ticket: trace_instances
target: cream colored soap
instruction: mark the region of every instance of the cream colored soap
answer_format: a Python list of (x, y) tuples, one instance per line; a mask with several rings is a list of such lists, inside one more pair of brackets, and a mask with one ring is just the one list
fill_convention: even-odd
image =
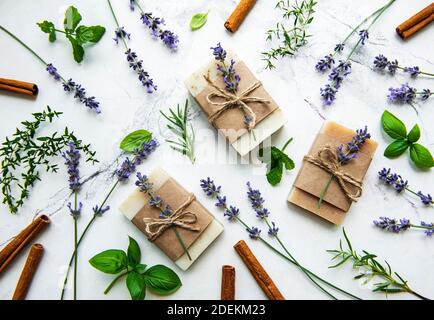
[[(192, 259), (190, 261), (186, 254), (185, 254), (175, 261), (175, 264), (184, 271), (188, 269), (206, 249), (223, 231), (223, 225), (215, 219), (214, 219), (194, 243), (190, 246), (188, 250)], [(131, 221), (138, 212), (145, 204), (145, 197), (137, 188), (119, 207), (120, 211)], [(163, 169), (157, 168), (148, 176), (149, 180), (153, 183), (156, 190), (162, 186), (170, 177)]]

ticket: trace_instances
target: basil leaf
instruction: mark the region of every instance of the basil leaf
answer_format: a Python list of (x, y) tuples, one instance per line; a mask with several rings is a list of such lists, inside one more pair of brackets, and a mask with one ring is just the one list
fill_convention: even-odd
[(104, 34), (105, 32), (105, 28), (101, 26), (93, 26), (89, 27), (81, 25), (76, 29), (75, 33), (77, 42), (81, 44), (88, 43), (86, 42), (91, 42), (95, 43), (99, 41)]
[(385, 157), (392, 158), (399, 156), (405, 152), (410, 145), (407, 140), (397, 140), (393, 142), (385, 149), (384, 154)]
[(105, 273), (112, 274), (116, 274), (124, 270), (127, 266), (127, 257), (124, 251), (120, 250), (113, 249), (107, 250), (100, 253), (91, 258), (89, 262), (93, 267)]
[(133, 268), (138, 264), (140, 263), (141, 257), (141, 253), (140, 248), (137, 242), (131, 237), (129, 237), (129, 244), (127, 252), (128, 261), (128, 265), (132, 267)]
[(411, 130), (408, 135), (407, 138), (411, 143), (414, 143), (418, 141), (421, 135), (419, 126), (416, 124)]
[(126, 279), (126, 284), (131, 296), (132, 300), (144, 300), (144, 299), (146, 295), (146, 284), (143, 278), (143, 276), (135, 272), (129, 272)]
[(169, 268), (163, 265), (155, 265), (147, 270), (144, 275), (145, 282), (149, 289), (158, 294), (163, 295), (167, 295), (172, 293), (179, 289), (182, 285), (181, 281), (176, 273)]
[(381, 122), (382, 122), (382, 126), (385, 132), (391, 137), (395, 139), (405, 139), (407, 135), (407, 133), (405, 125), (402, 121), (395, 116), (393, 114), (386, 110), (382, 115)]
[(149, 142), (150, 141), (152, 137), (152, 133), (146, 130), (137, 130), (129, 134), (121, 141), (120, 145), (120, 149), (126, 152), (132, 152), (136, 149), (141, 147), (143, 143)]
[(40, 28), (42, 32), (49, 34), (49, 40), (50, 42), (54, 42), (56, 39), (55, 27), (53, 23), (45, 20), (45, 21), (36, 24), (40, 27)]
[(423, 146), (419, 144), (413, 144), (410, 148), (410, 156), (412, 160), (418, 167), (425, 168), (430, 168), (434, 166), (434, 161), (432, 156), (429, 150)]
[(134, 267), (134, 271), (135, 271), (140, 274), (141, 274), (145, 273), (147, 266), (148, 265), (142, 264), (138, 264)]
[(73, 49), (73, 53), (74, 59), (78, 63), (82, 61), (84, 56), (84, 50), (82, 46), (78, 43), (76, 39), (69, 35), (66, 36), (70, 42)]
[(72, 6), (69, 6), (65, 13), (64, 24), (64, 26), (65, 30), (70, 31), (74, 31), (77, 26), (81, 20), (82, 18), (80, 14), (76, 8)]
[(201, 28), (207, 21), (207, 17), (209, 12), (205, 13), (198, 13), (192, 16), (190, 23), (190, 26), (191, 30), (196, 30)]

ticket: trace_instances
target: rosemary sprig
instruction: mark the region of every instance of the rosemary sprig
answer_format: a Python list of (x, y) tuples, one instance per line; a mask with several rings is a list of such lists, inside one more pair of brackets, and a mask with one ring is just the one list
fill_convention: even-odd
[(181, 109), (179, 103), (176, 110), (169, 108), (169, 114), (165, 114), (164, 112), (160, 111), (160, 112), (165, 119), (169, 121), (167, 128), (178, 137), (177, 141), (169, 139), (165, 140), (170, 144), (172, 149), (181, 153), (189, 158), (192, 163), (195, 163), (194, 146), (195, 136), (193, 128), (189, 121), (188, 104), (188, 100), (186, 100), (183, 110)]
[[(282, 21), (277, 23), (275, 29), (271, 29), (266, 32), (266, 40), (271, 42), (276, 39), (280, 42), (278, 46), (272, 48), (267, 52), (262, 52), (263, 60), (267, 63), (266, 68), (271, 69), (275, 68), (273, 61), (286, 56), (291, 56), (295, 54), (301, 46), (305, 45), (311, 35), (307, 34), (307, 28), (312, 23), (313, 19), (314, 8), (317, 2), (313, 0), (303, 0), (299, 5), (299, 1), (295, 0), (295, 4), (291, 4), (292, 1), (288, 0), (280, 0), (275, 7), (282, 11)], [(285, 24), (291, 24), (291, 27), (286, 27)]]
[(333, 260), (340, 258), (341, 260), (336, 264), (328, 268), (336, 268), (346, 263), (347, 261), (352, 260), (354, 269), (367, 269), (367, 271), (359, 273), (354, 279), (365, 279), (364, 284), (375, 278), (379, 278), (382, 280), (374, 284), (373, 292), (382, 292), (386, 294), (401, 293), (406, 292), (414, 295), (424, 300), (429, 300), (429, 299), (417, 293), (410, 288), (407, 281), (402, 278), (397, 272), (393, 272), (391, 267), (387, 261), (385, 261), (386, 266), (381, 264), (377, 259), (376, 261), (377, 256), (365, 250), (362, 251), (364, 255), (359, 255), (353, 248), (349, 239), (344, 228), (343, 232), (348, 249), (343, 249), (342, 240), (340, 240), (340, 245), (339, 250), (328, 250), (326, 251), (334, 254)]
[(46, 172), (52, 172), (56, 173), (58, 170), (58, 165), (50, 161), (52, 157), (59, 156), (70, 141), (74, 142), (78, 149), (83, 151), (87, 156), (87, 161), (94, 163), (99, 161), (95, 157), (95, 152), (90, 150), (90, 144), (84, 145), (66, 126), (62, 134), (55, 132), (51, 135), (36, 137), (37, 130), (44, 123), (51, 123), (54, 119), (59, 117), (62, 113), (53, 110), (47, 105), (47, 109), (41, 112), (33, 113), (33, 120), (21, 122), (23, 129), (17, 128), (12, 137), (6, 137), (1, 145), (0, 152), (0, 161), (1, 165), (0, 176), (1, 191), (3, 195), (2, 203), (8, 206), (11, 213), (16, 213), (20, 207), (24, 205), (24, 201), (29, 195), (29, 191), (37, 180), (40, 180), (39, 167), (45, 167)]

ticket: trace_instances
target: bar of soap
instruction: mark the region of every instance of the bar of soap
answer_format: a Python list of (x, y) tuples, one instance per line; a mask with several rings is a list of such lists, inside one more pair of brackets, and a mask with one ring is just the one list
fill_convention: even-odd
[[(285, 117), (283, 112), (279, 107), (263, 120), (256, 124), (255, 128), (249, 133), (249, 131), (236, 140), (230, 142), (233, 147), (241, 156), (245, 156), (262, 142), (282, 127), (285, 123)], [(213, 60), (199, 69), (188, 77), (185, 81), (185, 85), (192, 96), (196, 99), (209, 85), (203, 77), (208, 74), (212, 81), (214, 81), (219, 77), (221, 77), (216, 67), (216, 61)], [(227, 51), (226, 61), (230, 61), (232, 59), (238, 62), (240, 61), (236, 54), (230, 51)], [(250, 95), (255, 96), (255, 91)]]
[[(184, 271), (188, 269), (206, 249), (223, 231), (223, 225), (214, 218), (196, 240), (192, 244), (188, 249), (188, 250), (192, 259), (191, 261), (186, 254), (184, 254), (176, 260), (174, 261), (176, 265)], [(136, 215), (146, 204), (146, 199), (143, 193), (136, 189), (119, 207), (120, 210), (131, 222)], [(157, 168), (148, 176), (149, 180), (153, 185), (154, 190), (158, 190), (170, 177), (165, 171), (160, 168)]]
[[(288, 197), (289, 202), (319, 216), (332, 223), (337, 225), (341, 224), (352, 203), (347, 197), (338, 183), (335, 178), (333, 179), (328, 190), (325, 195), (320, 208), (317, 207), (320, 195), (326, 185), (330, 175), (327, 171), (305, 160), (295, 181), (292, 189)], [(330, 145), (334, 151), (340, 144), (344, 144), (351, 141), (356, 132), (343, 126), (331, 121), (326, 121), (317, 136), (308, 154), (315, 157), (319, 150), (326, 145)], [(368, 139), (357, 154), (357, 158), (352, 160), (347, 164), (341, 167), (342, 171), (350, 175), (356, 179), (362, 181), (369, 167), (378, 145), (374, 140)]]

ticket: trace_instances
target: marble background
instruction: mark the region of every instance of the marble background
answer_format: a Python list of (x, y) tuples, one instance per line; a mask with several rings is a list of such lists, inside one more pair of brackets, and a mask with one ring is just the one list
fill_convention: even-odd
[[(218, 299), (220, 294), (220, 274), (222, 264), (233, 264), (237, 270), (237, 299), (266, 299), (232, 247), (238, 240), (245, 239), (287, 299), (322, 299), (327, 298), (310, 283), (300, 271), (269, 252), (261, 243), (250, 240), (240, 225), (228, 223), (199, 189), (199, 179), (211, 175), (221, 184), (231, 203), (240, 207), (243, 217), (251, 224), (259, 225), (244, 194), (246, 180), (262, 190), (267, 206), (281, 229), (281, 236), (299, 261), (323, 277), (365, 299), (410, 299), (414, 297), (404, 294), (388, 296), (372, 293), (370, 287), (351, 279), (356, 273), (349, 264), (336, 270), (326, 268), (332, 263), (326, 249), (335, 249), (342, 235), (341, 229), (288, 204), (286, 199), (302, 160), (324, 120), (331, 119), (352, 128), (367, 126), (380, 146), (365, 180), (363, 197), (351, 209), (343, 223), (357, 250), (370, 250), (388, 261), (421, 294), (434, 298), (434, 241), (416, 230), (397, 235), (382, 232), (373, 226), (372, 220), (383, 215), (414, 220), (434, 221), (432, 208), (425, 208), (411, 195), (400, 195), (378, 182), (377, 171), (384, 167), (390, 167), (407, 178), (417, 191), (434, 192), (433, 173), (420, 171), (412, 165), (407, 155), (391, 161), (381, 155), (389, 140), (380, 129), (380, 117), (385, 108), (399, 116), (409, 127), (418, 122), (422, 131), (421, 142), (433, 151), (434, 137), (432, 101), (411, 106), (388, 104), (386, 97), (388, 88), (407, 81), (418, 88), (433, 87), (433, 80), (424, 78), (413, 80), (402, 74), (393, 77), (372, 71), (372, 60), (379, 52), (406, 65), (419, 65), (421, 69), (434, 72), (433, 26), (404, 43), (395, 33), (394, 28), (418, 9), (430, 4), (429, 0), (398, 0), (373, 27), (368, 42), (353, 57), (353, 73), (346, 79), (335, 104), (329, 108), (323, 108), (318, 89), (326, 83), (326, 77), (315, 72), (314, 64), (323, 56), (361, 20), (387, 1), (381, 0), (369, 1), (320, 0), (310, 32), (313, 36), (296, 56), (283, 59), (274, 71), (265, 70), (260, 53), (270, 47), (265, 41), (265, 31), (274, 25), (279, 16), (273, 1), (259, 1), (237, 33), (232, 36), (222, 25), (237, 1), (184, 0), (142, 1), (145, 9), (165, 18), (168, 26), (179, 34), (181, 42), (178, 52), (171, 53), (157, 41), (153, 41), (140, 22), (138, 12), (130, 13), (127, 0), (112, 0), (121, 23), (132, 35), (130, 45), (138, 54), (160, 88), (155, 95), (147, 95), (127, 66), (122, 49), (111, 40), (115, 26), (106, 1), (29, 1), (2, 0), (0, 4), (0, 23), (18, 35), (43, 57), (57, 67), (61, 73), (76, 80), (101, 102), (102, 114), (97, 117), (64, 93), (60, 85), (46, 74), (44, 66), (6, 34), (0, 32), (0, 76), (31, 81), (39, 85), (40, 93), (35, 101), (7, 94), (0, 94), (0, 138), (11, 135), (20, 122), (49, 105), (65, 114), (58, 121), (42, 129), (41, 133), (53, 132), (67, 126), (96, 149), (100, 164), (93, 167), (88, 164), (79, 167), (86, 181), (80, 196), (85, 205), (80, 225), (82, 229), (91, 215), (91, 207), (103, 198), (112, 182), (111, 172), (117, 164), (120, 153), (118, 145), (123, 136), (133, 130), (143, 128), (150, 130), (163, 142), (164, 127), (159, 112), (184, 101), (188, 94), (182, 80), (211, 57), (209, 47), (221, 41), (224, 47), (234, 49), (258, 75), (270, 93), (287, 114), (287, 125), (273, 137), (273, 144), (280, 146), (291, 136), (295, 139), (287, 150), (298, 168), (286, 173), (281, 184), (273, 188), (267, 184), (262, 168), (253, 165), (212, 163), (200, 149), (214, 138), (198, 137), (198, 163), (193, 165), (170, 153), (165, 144), (139, 168), (146, 173), (159, 164), (193, 193), (223, 222), (226, 230), (187, 272), (182, 272), (121, 215), (117, 207), (134, 188), (132, 182), (118, 188), (109, 202), (113, 209), (95, 223), (79, 251), (79, 299), (130, 299), (124, 283), (117, 284), (106, 297), (102, 292), (113, 278), (94, 269), (87, 262), (93, 255), (109, 248), (127, 249), (129, 235), (139, 240), (144, 263), (150, 265), (162, 263), (174, 268), (183, 280), (183, 286), (177, 293), (162, 299)], [(0, 245), (4, 245), (39, 213), (50, 214), (53, 225), (37, 240), (46, 246), (46, 252), (28, 296), (32, 299), (59, 299), (62, 276), (73, 245), (73, 222), (65, 206), (69, 199), (66, 173), (61, 159), (57, 159), (62, 169), (58, 174), (42, 174), (25, 205), (18, 214), (12, 216), (4, 205), (0, 206)], [(73, 3), (83, 15), (83, 24), (103, 24), (108, 30), (100, 43), (86, 50), (85, 60), (79, 65), (73, 61), (69, 44), (61, 35), (56, 43), (49, 43), (35, 23), (47, 19), (62, 24), (64, 10)], [(26, 257), (23, 253), (1, 278), (0, 299), (11, 297)], [(209, 22), (200, 30), (191, 33), (188, 26), (191, 15), (210, 9)], [(209, 127), (204, 115), (200, 114), (193, 120), (196, 130)], [(160, 299), (149, 293), (146, 299)], [(67, 298), (73, 295), (69, 288)]]

